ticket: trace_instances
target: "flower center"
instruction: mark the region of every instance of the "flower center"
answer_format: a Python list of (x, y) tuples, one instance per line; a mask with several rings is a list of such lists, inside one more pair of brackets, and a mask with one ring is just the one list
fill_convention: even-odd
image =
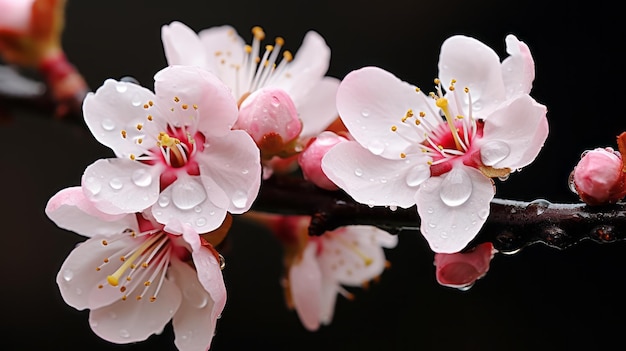
[[(148, 301), (155, 301), (160, 290), (172, 255), (175, 249), (168, 234), (161, 230), (151, 231), (139, 234), (132, 230), (128, 230), (120, 236), (110, 241), (102, 240), (102, 246), (108, 246), (117, 241), (124, 240), (124, 245), (112, 255), (103, 259), (103, 263), (96, 268), (96, 272), (112, 272), (104, 279), (110, 287), (118, 287), (123, 301), (127, 300), (128, 294), (136, 293), (136, 300), (141, 300), (146, 296), (150, 296)], [(105, 283), (98, 285), (98, 289), (105, 289)], [(115, 267), (114, 262), (118, 262), (119, 266)]]

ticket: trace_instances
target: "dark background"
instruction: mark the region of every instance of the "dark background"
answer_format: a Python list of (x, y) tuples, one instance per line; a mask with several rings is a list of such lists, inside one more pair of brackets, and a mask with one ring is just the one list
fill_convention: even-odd
[[(583, 150), (601, 146), (615, 146), (615, 136), (626, 129), (623, 97), (625, 28), (618, 17), (620, 11), (604, 0), (590, 2), (556, 1), (340, 1), (162, 1), (69, 1), (63, 42), (68, 57), (84, 75), (93, 90), (107, 78), (133, 77), (152, 89), (152, 76), (166, 64), (160, 39), (160, 26), (179, 19), (197, 31), (215, 25), (232, 24), (248, 42), (252, 25), (262, 25), (269, 38), (284, 36), (287, 47), (294, 53), (306, 31), (313, 28), (324, 36), (332, 50), (329, 75), (341, 78), (350, 71), (366, 65), (379, 66), (416, 85), (427, 86), (435, 76), (440, 44), (453, 33), (474, 36), (505, 56), (505, 36), (511, 32), (528, 44), (536, 62), (536, 78), (531, 96), (547, 106), (551, 132), (537, 161), (498, 185), (497, 197), (530, 201), (539, 197), (555, 202), (577, 202), (577, 197), (568, 190), (567, 178)], [(576, 348), (606, 349), (623, 342), (626, 283), (626, 247), (623, 243), (603, 244), (584, 242), (562, 252), (537, 244), (511, 256), (496, 255), (487, 276), (466, 292), (441, 287), (435, 282), (432, 253), (417, 232), (401, 232), (399, 246), (387, 254), (393, 266), (367, 291), (355, 289), (356, 299), (351, 303), (339, 296), (333, 323), (312, 334), (302, 327), (295, 313), (285, 308), (279, 281), (281, 266), (280, 248), (268, 232), (236, 218), (230, 239), (225, 276), (229, 297), (211, 350), (566, 350)], [(57, 190), (78, 184), (84, 168), (98, 158), (112, 156), (111, 151), (100, 145), (83, 128), (54, 121), (28, 109), (15, 109), (13, 122), (0, 126), (2, 147), (0, 167), (2, 240), (0, 302), (3, 350), (174, 350), (171, 327), (144, 342), (131, 345), (113, 345), (96, 337), (87, 326), (88, 311), (77, 311), (63, 303), (54, 280), (61, 263), (82, 237), (59, 229), (42, 213), (46, 202)]]

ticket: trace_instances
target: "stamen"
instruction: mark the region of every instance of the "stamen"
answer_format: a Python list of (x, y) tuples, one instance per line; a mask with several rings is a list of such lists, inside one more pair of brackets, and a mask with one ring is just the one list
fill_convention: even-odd
[(159, 239), (160, 235), (155, 235), (147, 240), (126, 260), (124, 262), (115, 272), (107, 277), (107, 282), (112, 286), (117, 286), (119, 283), (119, 279), (124, 272), (132, 265), (137, 258), (143, 254), (143, 252)]

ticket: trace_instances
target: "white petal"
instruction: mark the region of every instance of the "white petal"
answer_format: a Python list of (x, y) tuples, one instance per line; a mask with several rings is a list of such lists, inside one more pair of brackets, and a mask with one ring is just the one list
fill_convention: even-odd
[(149, 207), (157, 200), (159, 192), (159, 179), (161, 172), (161, 166), (152, 166), (128, 159), (113, 159), (100, 159), (87, 167), (82, 178), (82, 187), (86, 197), (101, 211), (111, 214), (129, 213), (140, 212)]
[[(137, 130), (137, 125), (142, 124), (149, 128), (147, 117), (151, 113), (156, 116), (160, 116), (160, 112), (150, 113), (142, 106), (155, 98), (153, 93), (145, 88), (129, 82), (118, 82), (109, 78), (95, 93), (89, 93), (86, 97), (83, 104), (83, 112), (86, 123), (96, 140), (113, 150), (118, 157), (127, 158), (132, 154), (140, 155), (146, 152), (146, 145), (153, 145), (148, 142), (139, 144), (136, 140), (147, 137), (146, 129)], [(153, 122), (157, 123), (158, 117)]]
[(491, 201), (495, 193), (492, 181), (476, 169), (456, 164), (455, 168), (460, 166), (472, 182), (470, 196), (464, 203), (453, 207), (446, 205), (442, 199), (442, 189), (448, 185), (445, 180), (445, 175), (437, 177), (432, 177), (421, 185), (415, 199), (421, 222), (420, 230), (434, 252), (447, 253), (453, 253), (462, 250), (477, 234), (488, 217)]
[(61, 228), (75, 232), (86, 237), (101, 236), (105, 236), (119, 233), (127, 229), (137, 229), (137, 221), (134, 214), (130, 215), (123, 214), (117, 215), (109, 215), (98, 211), (95, 207), (85, 196), (81, 187), (71, 187), (60, 191), (50, 198), (45, 209), (45, 213), (55, 224)]
[(224, 309), (227, 298), (227, 293), (220, 265), (220, 263), (213, 253), (207, 247), (199, 247), (192, 252), (192, 257), (194, 265), (196, 268), (198, 280), (203, 287), (209, 294), (214, 304), (214, 306), (211, 312), (211, 320), (215, 322)]
[(520, 168), (529, 164), (535, 159), (542, 147), (548, 135), (548, 127), (546, 115), (546, 107), (538, 103), (528, 95), (521, 95), (515, 99), (507, 102), (494, 111), (485, 123), (483, 139), (478, 140), (483, 160), (488, 153), (493, 150), (494, 145), (500, 148), (504, 145), (511, 151), (507, 155), (496, 162), (485, 162), (485, 164), (498, 168)]
[[(441, 120), (429, 104), (434, 104), (433, 100), (425, 98), (422, 93), (417, 93), (414, 86), (402, 81), (390, 73), (379, 68), (373, 67), (366, 67), (351, 72), (342, 80), (337, 93), (337, 106), (340, 117), (355, 140), (374, 153), (387, 158), (397, 159), (402, 152), (406, 152), (409, 147), (424, 140), (423, 131), (411, 130), (407, 123), (402, 123), (402, 118), (406, 116), (408, 110), (413, 110), (415, 114), (424, 111), (430, 122), (438, 124)], [(407, 126), (401, 136), (400, 132), (392, 132), (392, 126), (402, 127)]]
[[(226, 137), (208, 139), (204, 151), (196, 156), (202, 176), (210, 178), (230, 199), (227, 210), (232, 213), (239, 214), (248, 210), (258, 195), (261, 179), (261, 171), (260, 154), (258, 148), (252, 139), (246, 132), (240, 130), (230, 131)], [(204, 184), (210, 187), (211, 184)]]
[(168, 65), (181, 65), (196, 66), (206, 68), (207, 64), (207, 54), (197, 34), (190, 28), (181, 22), (175, 21), (167, 25), (162, 26), (161, 30), (161, 34), (164, 50)]
[(291, 293), (296, 311), (303, 325), (307, 330), (314, 331), (318, 329), (320, 325), (321, 305), (321, 293), (322, 275), (316, 259), (317, 244), (313, 242), (309, 242), (302, 255), (301, 261), (293, 265), (289, 271), (289, 280)]
[(150, 335), (160, 333), (179, 307), (182, 297), (179, 288), (168, 279), (164, 279), (156, 300), (151, 303), (148, 298), (137, 300), (130, 296), (126, 301), (120, 300), (108, 306), (92, 310), (89, 317), (90, 325), (95, 334), (103, 339), (114, 343), (123, 344), (140, 341), (147, 339)]
[[(243, 62), (245, 42), (237, 33), (233, 27), (226, 25), (208, 28), (199, 32), (199, 36), (204, 48), (208, 54), (207, 58), (208, 63), (207, 69), (219, 76), (222, 81), (234, 91), (242, 83), (237, 83), (238, 79), (242, 78), (241, 70), (236, 67), (241, 67)], [(242, 92), (236, 92), (235, 97), (237, 100)]]
[(529, 94), (532, 87), (532, 83), (535, 77), (535, 70), (534, 61), (528, 47), (524, 42), (520, 41), (513, 35), (509, 34), (506, 38), (507, 53), (511, 55), (502, 62), (502, 74), (508, 98), (518, 94)]
[(327, 276), (323, 276), (321, 285), (320, 304), (320, 314), (319, 319), (322, 325), (329, 325), (332, 321), (334, 314), (339, 285), (339, 283), (333, 279)]
[[(406, 209), (414, 204), (414, 196), (418, 183), (411, 183), (410, 172), (416, 165), (415, 159), (397, 160), (390, 160), (372, 154), (353, 141), (336, 144), (322, 159), (322, 169), (329, 179), (360, 203), (376, 206), (398, 206)], [(422, 179), (426, 179), (430, 175), (429, 170), (426, 166)]]
[(338, 118), (338, 114), (336, 106), (336, 94), (340, 82), (337, 78), (325, 77), (316, 84), (305, 99), (301, 104), (296, 106), (298, 113), (303, 124), (303, 128), (301, 132), (301, 138), (306, 139), (316, 136), (327, 128), (334, 120)]
[(505, 99), (505, 89), (502, 77), (500, 61), (499, 57), (492, 49), (476, 39), (464, 36), (459, 35), (448, 38), (442, 45), (439, 61), (439, 77), (445, 89), (454, 78), (457, 87), (461, 89), (469, 87), (472, 99), (473, 115), (478, 118), (485, 118), (494, 107)]
[(199, 233), (205, 233), (217, 229), (222, 223), (226, 215), (226, 210), (213, 204), (207, 196), (206, 190), (199, 176), (189, 176), (185, 174), (180, 174), (177, 180), (161, 192), (159, 199), (152, 207), (151, 212), (154, 217), (158, 222), (166, 225), (173, 220), (177, 220), (190, 226)]
[(189, 265), (175, 258), (172, 262), (168, 272), (171, 278), (182, 290), (182, 301), (180, 306), (173, 318), (173, 327), (175, 335), (175, 345), (180, 350), (205, 350), (209, 348), (214, 334), (217, 320), (212, 318), (212, 311), (215, 304), (208, 292), (203, 288), (198, 279), (196, 271)]

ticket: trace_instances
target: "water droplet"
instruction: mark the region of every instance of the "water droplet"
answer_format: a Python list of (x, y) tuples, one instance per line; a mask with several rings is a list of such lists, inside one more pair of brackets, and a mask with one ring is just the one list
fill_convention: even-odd
[(574, 178), (574, 171), (571, 171), (568, 177), (568, 186), (570, 190), (571, 191), (576, 194), (578, 194)]
[(212, 216), (215, 215), (215, 211), (210, 211), (209, 214), (210, 215)]
[(280, 101), (276, 96), (272, 96), (271, 99), (271, 105), (275, 107), (279, 107), (280, 105)]
[(363, 170), (360, 168), (356, 168), (354, 172), (355, 175), (359, 177), (361, 177), (363, 174)]
[(448, 233), (444, 231), (443, 230), (440, 234), (440, 237), (443, 239), (447, 239), (448, 237)]
[(134, 184), (140, 187), (144, 187), (149, 186), (152, 182), (152, 177), (150, 173), (146, 170), (144, 169), (138, 169), (133, 172), (133, 173), (131, 178)]
[(82, 291), (83, 293), (82, 289), (78, 288), (75, 289), (75, 294), (78, 295), (82, 295)]
[(366, 108), (365, 108), (361, 111), (361, 115), (364, 117), (369, 117), (370, 114), (370, 110)]
[(483, 163), (488, 166), (492, 166), (496, 164), (504, 159), (509, 156), (511, 150), (508, 144), (504, 142), (496, 140), (492, 140), (483, 145), (480, 152)]
[(453, 168), (446, 176), (442, 183), (440, 191), (440, 198), (447, 206), (454, 207), (464, 204), (469, 198), (472, 193), (473, 187), (471, 179), (467, 173), (462, 168)]
[(370, 199), (367, 204), (370, 208), (373, 208), (375, 205), (375, 201), (372, 199)]
[(196, 284), (192, 283), (192, 284), (182, 291), (187, 302), (194, 306), (198, 308), (202, 308), (206, 306), (208, 302), (208, 295), (201, 287)]
[(87, 177), (85, 180), (84, 186), (92, 195), (96, 195), (100, 192), (102, 187), (100, 182), (99, 182), (93, 177)]
[(98, 322), (96, 321), (91, 320), (90, 322), (89, 320), (89, 323), (92, 329), (96, 329), (98, 326)]
[(220, 269), (223, 270), (224, 270), (225, 266), (226, 266), (226, 262), (224, 257), (220, 254), (219, 255), (219, 259)]
[(243, 169), (242, 172), (243, 175), (245, 175), (249, 173), (249, 170), (247, 169)]
[(510, 173), (508, 174), (504, 175), (506, 176), (501, 176), (497, 178), (501, 181), (504, 181), (508, 180), (508, 179), (510, 175)]
[(382, 184), (386, 184), (388, 181), (385, 177), (383, 177), (378, 181)]
[(436, 223), (431, 222), (427, 224), (429, 225), (428, 226), (431, 228), (435, 228), (437, 227)]
[(141, 96), (139, 94), (135, 94), (132, 96), (131, 103), (132, 105), (136, 107), (140, 105), (141, 105)]
[(389, 208), (392, 212), (395, 212), (398, 208), (398, 206), (394, 205), (390, 205)]
[(428, 208), (427, 211), (427, 213), (432, 214), (434, 212), (433, 208)]
[(103, 129), (107, 131), (111, 131), (115, 129), (115, 123), (112, 119), (108, 118), (106, 118), (101, 121), (101, 125)]
[(469, 284), (464, 286), (460, 286), (456, 288), (459, 290), (462, 291), (467, 291), (474, 286), (474, 283)]
[(248, 201), (248, 197), (246, 193), (240, 190), (241, 191), (236, 191), (233, 195), (231, 200), (234, 206), (238, 208), (245, 208)]
[(127, 82), (132, 83), (138, 85), (140, 85), (139, 81), (135, 78), (131, 76), (125, 76), (120, 79), (121, 82)]
[(472, 110), (476, 111), (480, 111), (482, 108), (482, 103), (476, 101), (472, 103)]
[(128, 88), (126, 84), (122, 83), (117, 83), (116, 88), (117, 92), (121, 93), (125, 93), (126, 92)]
[(202, 217), (201, 217), (196, 220), (196, 226), (201, 227), (207, 224), (207, 222), (206, 218)]
[(430, 167), (426, 164), (419, 164), (411, 169), (407, 174), (406, 181), (407, 185), (412, 187), (420, 185), (423, 182), (430, 177)]
[(130, 336), (130, 335), (129, 331), (125, 329), (121, 329), (119, 332), (119, 335), (124, 338), (129, 338)]
[(194, 206), (194, 212), (198, 213), (202, 212), (202, 208), (200, 206), (196, 206), (195, 208)]
[(109, 181), (109, 185), (112, 189), (116, 190), (120, 190), (123, 186), (123, 183), (121, 179), (119, 178), (114, 178)]
[(74, 277), (74, 273), (73, 271), (69, 269), (65, 269), (63, 272), (63, 277), (66, 282), (70, 282), (73, 278)]
[(478, 213), (478, 217), (483, 220), (487, 218), (489, 214), (489, 209), (487, 208), (483, 208), (485, 209), (481, 209)]
[(169, 196), (162, 194), (161, 194), (158, 200), (158, 202), (159, 206), (164, 207), (168, 206), (170, 202), (170, 200)]
[(528, 204), (527, 208), (533, 208), (535, 209), (536, 215), (540, 215), (545, 212), (545, 211), (551, 204), (550, 202), (544, 199), (537, 199), (532, 201)]
[(378, 140), (372, 140), (367, 147), (371, 153), (375, 155), (379, 155), (382, 154), (385, 149), (385, 145), (382, 141)]
[(197, 182), (193, 180), (186, 181), (178, 181), (173, 184), (172, 195), (172, 201), (176, 207), (182, 210), (187, 210), (191, 209), (205, 201), (207, 196), (203, 187)]

